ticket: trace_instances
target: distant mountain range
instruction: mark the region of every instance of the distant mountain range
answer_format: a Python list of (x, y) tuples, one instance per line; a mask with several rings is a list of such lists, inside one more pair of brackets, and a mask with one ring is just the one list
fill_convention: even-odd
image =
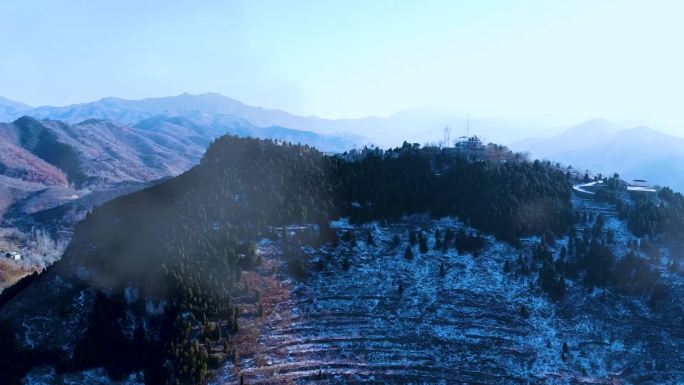
[[(243, 119), (231, 116), (199, 112), (188, 112), (181, 116), (157, 115), (143, 119), (131, 125), (112, 120), (92, 118), (71, 124), (55, 120), (39, 120), (25, 115), (11, 123), (0, 123), (0, 175), (33, 184), (26, 192), (44, 188), (61, 187), (69, 196), (78, 195), (76, 191), (103, 189), (128, 183), (141, 183), (179, 174), (197, 163), (212, 140), (224, 134), (270, 138), (304, 143), (334, 152), (353, 147), (351, 140), (274, 126), (258, 127)], [(6, 203), (15, 199), (4, 199)], [(5, 183), (3, 189), (10, 185)]]
[(326, 119), (313, 116), (298, 116), (280, 110), (249, 106), (239, 101), (214, 93), (194, 95), (185, 93), (177, 96), (129, 100), (117, 98), (105, 98), (92, 102), (62, 107), (45, 106), (33, 108), (20, 103), (0, 99), (0, 121), (12, 121), (24, 115), (28, 115), (40, 119), (52, 119), (75, 123), (90, 119), (104, 119), (130, 124), (159, 115), (170, 117), (183, 117), (198, 112), (243, 120), (257, 127), (282, 127), (333, 136), (347, 141), (331, 146), (339, 149), (350, 143), (360, 145), (371, 143), (386, 147), (401, 145), (404, 140), (421, 143), (436, 142), (443, 138), (443, 129), (447, 126), (452, 127), (452, 138), (464, 135), (480, 135), (489, 141), (505, 144), (526, 136), (534, 136), (549, 128), (548, 124), (542, 124), (532, 119), (522, 120), (499, 118), (470, 118), (467, 111), (435, 107), (425, 107), (403, 110), (386, 117), (370, 117), (355, 119)]
[(602, 120), (592, 120), (566, 130), (555, 136), (543, 139), (528, 139), (514, 143), (510, 146), (517, 151), (529, 151), (533, 157), (546, 159), (583, 169), (587, 169), (594, 173), (611, 174), (617, 171), (624, 180), (644, 179), (655, 185), (668, 186), (680, 192), (684, 192), (684, 139), (665, 134), (647, 127), (636, 127), (626, 128), (622, 125)]
[[(216, 94), (194, 95), (184, 94), (176, 97), (149, 99), (134, 101), (112, 98), (66, 107), (32, 107), (0, 97), (0, 120), (9, 121), (0, 125), (0, 228), (25, 231), (38, 227), (54, 233), (70, 234), (71, 226), (82, 218), (93, 207), (117, 196), (138, 190), (162, 179), (180, 174), (199, 162), (209, 144), (218, 137), (226, 134), (267, 138), (311, 145), (324, 151), (338, 152), (350, 149), (359, 143), (357, 137), (328, 135), (305, 130), (287, 128), (273, 123), (286, 122), (290, 114), (255, 108)], [(4, 238), (0, 236), (0, 249), (23, 248), (28, 241), (7, 245)], [(246, 120), (243, 116), (254, 118), (259, 124)]]
[[(131, 125), (143, 120), (159, 115), (170, 117), (182, 117), (199, 112), (219, 116), (224, 119), (228, 117), (239, 120), (245, 125), (253, 127), (276, 127), (324, 133), (343, 132), (344, 124), (340, 121), (322, 119), (315, 117), (300, 117), (283, 111), (249, 106), (236, 100), (214, 93), (195, 95), (185, 93), (177, 96), (129, 100), (110, 97), (91, 102), (61, 107), (45, 106), (33, 108), (7, 99), (0, 99), (0, 121), (11, 121), (25, 115), (40, 119), (51, 119), (74, 123), (90, 119), (110, 120)], [(346, 139), (361, 139), (352, 135), (346, 135)], [(343, 142), (339, 145), (349, 144)]]
[[(63, 188), (68, 196), (81, 195), (75, 192), (103, 190), (129, 183), (143, 183), (180, 173), (195, 164), (213, 139), (224, 134), (278, 139), (309, 144), (325, 151), (341, 151), (369, 143), (386, 146), (400, 145), (403, 140), (421, 143), (438, 142), (446, 125), (452, 126), (451, 140), (463, 135), (478, 135), (489, 141), (510, 145), (514, 150), (529, 151), (533, 157), (544, 158), (596, 172), (607, 173), (618, 172), (626, 179), (645, 179), (655, 184), (667, 185), (684, 192), (684, 140), (644, 128), (631, 128), (601, 120), (590, 121), (563, 131), (558, 127), (548, 127), (544, 132), (540, 124), (501, 118), (469, 120), (467, 112), (429, 107), (400, 111), (388, 117), (371, 117), (359, 119), (325, 119), (313, 116), (302, 117), (278, 110), (249, 106), (239, 101), (214, 93), (195, 95), (185, 93), (177, 96), (129, 100), (109, 97), (92, 102), (62, 107), (33, 107), (0, 97), (0, 120), (15, 122), (0, 126), (0, 175), (16, 180), (10, 194), (5, 191), (0, 198), (0, 212), (25, 194), (15, 192), (31, 186), (31, 191), (48, 186)], [(523, 136), (534, 137), (550, 130), (561, 133), (551, 138), (519, 140)]]
[(268, 137), (298, 141), (308, 144), (311, 139), (324, 151), (342, 151), (362, 142), (359, 136), (345, 133), (343, 121), (321, 119), (316, 117), (301, 117), (281, 111), (248, 106), (236, 100), (214, 93), (195, 95), (185, 93), (177, 96), (129, 100), (109, 97), (92, 102), (60, 107), (44, 106), (35, 108), (0, 97), (0, 121), (13, 121), (25, 115), (40, 119), (60, 120), (69, 123), (79, 123), (86, 120), (108, 120), (126, 125), (134, 125), (143, 120), (160, 116), (171, 118), (177, 117), (186, 118), (196, 126), (210, 124), (220, 129), (213, 134), (225, 134), (221, 131), (226, 123), (234, 129), (239, 127), (243, 131), (230, 133), (256, 135), (273, 135)]
[(27, 111), (32, 109), (31, 106), (1, 97), (0, 98), (0, 121), (7, 121), (12, 120), (22, 115), (22, 112)]
[[(82, 199), (94, 192), (101, 192), (128, 186), (146, 186), (148, 182), (181, 173), (197, 163), (210, 139), (210, 136), (179, 138), (172, 132), (154, 132), (105, 120), (87, 120), (77, 124), (70, 124), (53, 120), (39, 120), (25, 116), (11, 123), (0, 123), (0, 174), (5, 181), (0, 186), (0, 212), (3, 216), (5, 226), (32, 227), (31, 215)], [(65, 224), (72, 223), (81, 218), (92, 206), (84, 206), (84, 210), (72, 218), (61, 218)]]

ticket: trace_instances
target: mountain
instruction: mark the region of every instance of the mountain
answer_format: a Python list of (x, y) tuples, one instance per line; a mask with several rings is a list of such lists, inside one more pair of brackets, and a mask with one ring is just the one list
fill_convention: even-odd
[[(226, 136), (212, 143), (200, 164), (182, 175), (102, 205), (77, 226), (74, 236), (62, 259), (39, 276), (31, 276), (0, 298), (0, 354), (8, 358), (0, 366), (7, 379), (40, 375), (40, 366), (59, 366), (58, 375), (104, 366), (113, 377), (128, 377), (129, 373), (143, 372), (146, 383), (203, 383), (207, 370), (223, 364), (232, 348), (247, 352), (231, 341), (238, 330), (248, 330), (256, 322), (240, 319), (241, 314), (252, 318), (253, 294), (242, 275), (260, 267), (256, 242), (267, 237), (277, 240), (280, 227), (305, 227), (310, 240), (324, 244), (338, 237), (328, 222), (345, 215), (360, 223), (376, 219), (395, 219), (432, 210), (446, 216), (458, 214), (504, 237), (562, 230), (570, 219), (569, 187), (562, 172), (525, 163), (490, 165), (483, 162), (469, 162), (457, 154), (434, 154), (432, 149), (417, 151), (411, 146), (384, 156), (354, 163), (324, 155), (310, 147)], [(529, 220), (518, 215), (512, 204), (534, 202), (539, 194), (548, 197), (549, 215)], [(493, 210), (487, 199), (475, 200), (475, 196), (500, 196), (500, 184), (509, 185), (529, 173), (530, 183), (523, 189), (511, 190), (513, 199), (501, 200), (501, 210)], [(280, 249), (292, 256), (292, 271), (310, 270), (299, 251), (304, 238), (291, 237), (292, 249)], [(455, 242), (469, 250), (478, 248), (484, 240), (469, 233), (458, 236)], [(20, 325), (30, 325), (26, 340), (14, 338)], [(194, 343), (195, 330), (206, 334), (201, 347)], [(433, 159), (441, 159), (435, 173)], [(74, 327), (58, 327), (63, 323)]]
[(170, 117), (182, 116), (189, 112), (200, 112), (231, 116), (242, 119), (256, 126), (278, 126), (304, 130), (326, 129), (325, 124), (318, 124), (327, 121), (314, 117), (301, 117), (287, 113), (283, 111), (249, 106), (236, 100), (214, 93), (209, 93), (194, 95), (184, 93), (180, 95), (168, 97), (149, 98), (138, 100), (129, 100), (111, 97), (101, 99), (97, 101), (63, 107), (55, 107), (47, 106), (39, 107), (27, 112), (28, 115), (41, 119), (55, 119), (70, 122), (77, 122), (88, 119), (107, 119), (129, 124), (158, 115), (162, 115)]
[(581, 183), (550, 163), (515, 157), (472, 160), (456, 149), (407, 145), (392, 151), (375, 151), (365, 157), (327, 156), (310, 147), (226, 136), (213, 141), (199, 165), (182, 174), (97, 207), (78, 227), (62, 259), (42, 273), (31, 275), (0, 294), (0, 382), (9, 383), (249, 384), (312, 383), (559, 383), (682, 383), (684, 362), (675, 352), (684, 350), (681, 326), (684, 285), (677, 251), (684, 238), (684, 196), (663, 188), (655, 194), (629, 193), (619, 179), (607, 179), (596, 195), (573, 192), (573, 183)]
[(205, 150), (214, 139), (222, 135), (250, 136), (306, 144), (328, 151), (341, 151), (353, 147), (353, 142), (342, 138), (275, 126), (259, 127), (240, 118), (224, 115), (194, 111), (182, 116), (173, 117), (158, 115), (139, 121), (133, 125), (107, 120), (89, 119), (73, 124), (52, 120), (39, 120), (25, 115), (12, 123), (0, 123), (0, 173), (8, 177), (49, 186), (59, 185), (80, 189), (99, 189), (123, 183), (146, 182), (182, 173), (198, 162)]
[(249, 106), (236, 100), (214, 93), (209, 93), (194, 95), (186, 93), (175, 96), (131, 100), (109, 97), (92, 102), (62, 107), (45, 106), (36, 108), (27, 113), (31, 116), (42, 119), (48, 118), (62, 120), (70, 122), (77, 122), (88, 119), (106, 119), (131, 124), (143, 119), (157, 115), (174, 116), (180, 116), (188, 112), (194, 111), (233, 116), (248, 121), (257, 126), (280, 126), (308, 130), (316, 127), (316, 122), (324, 120), (314, 117), (301, 117), (287, 113), (283, 111)]
[(10, 124), (3, 124), (2, 129), (11, 145), (18, 146), (65, 173), (69, 184), (77, 188), (104, 186), (126, 181), (147, 181), (181, 173), (196, 163), (202, 155), (204, 148), (202, 144), (187, 145), (182, 147), (162, 145), (148, 137), (147, 132), (115, 122), (100, 120), (87, 120), (77, 124), (67, 124), (61, 121), (47, 120), (40, 121), (30, 117), (23, 117)]
[(625, 128), (621, 125), (599, 120), (594, 120), (566, 130), (554, 137), (543, 139), (531, 139), (511, 144), (512, 148), (519, 151), (529, 151), (533, 157), (552, 160), (581, 169), (587, 169), (594, 173), (611, 174), (617, 171), (625, 180), (644, 179), (652, 184), (671, 187), (679, 191), (684, 191), (684, 139), (665, 134), (647, 127)]
[(387, 147), (400, 146), (404, 140), (421, 144), (430, 143), (440, 143), (443, 139), (443, 130), (447, 127), (451, 129), (450, 138), (452, 143), (460, 137), (476, 135), (484, 141), (506, 145), (526, 137), (537, 136), (549, 131), (559, 131), (563, 127), (548, 122), (545, 117), (521, 117), (473, 116), (466, 110), (443, 107), (428, 106), (401, 110), (386, 117), (373, 117), (357, 119), (350, 119), (328, 120), (321, 122), (320, 126), (333, 131), (339, 131), (355, 133), (361, 135), (369, 141)]
[[(179, 143), (172, 132), (149, 135), (147, 131), (108, 121), (90, 120), (71, 125), (59, 121), (47, 120), (40, 121), (29, 117), (23, 117), (10, 124), (0, 124), (0, 148), (5, 149), (0, 156), (1, 175), (23, 182), (24, 189), (13, 189), (13, 198), (8, 198), (2, 211), (4, 224), (28, 229), (33, 224), (30, 215), (81, 199), (92, 193), (111, 190), (116, 191), (123, 186), (135, 186), (144, 187), (148, 182), (179, 174), (197, 163), (210, 139), (206, 138), (200, 143)], [(93, 206), (82, 205), (83, 210), (72, 217), (61, 217), (63, 224), (73, 224)]]
[[(312, 141), (326, 151), (342, 151), (363, 142), (360, 136), (349, 134), (345, 128), (354, 128), (361, 133), (367, 130), (366, 124), (355, 125), (356, 120), (330, 120), (313, 117), (300, 117), (283, 111), (249, 106), (236, 100), (214, 93), (194, 95), (185, 93), (177, 96), (131, 100), (109, 97), (92, 102), (60, 107), (45, 106), (34, 108), (18, 108), (10, 111), (5, 115), (0, 115), (0, 119), (13, 120), (25, 115), (40, 119), (60, 120), (69, 123), (77, 123), (88, 120), (107, 120), (128, 125), (135, 125), (147, 119), (162, 117), (185, 119), (198, 126), (211, 125), (218, 126), (221, 131), (227, 126), (234, 130), (229, 132), (238, 135), (253, 135), (261, 138), (267, 135), (277, 135), (287, 140), (307, 142)], [(298, 137), (296, 132), (306, 132), (305, 137)], [(227, 132), (213, 132), (213, 137)], [(250, 128), (239, 133), (236, 129)], [(327, 137), (315, 137), (317, 133)], [(262, 131), (256, 128), (269, 128)], [(142, 124), (149, 126), (150, 122)], [(376, 121), (370, 118), (369, 122)]]
[(581, 123), (581, 124), (567, 129), (550, 138), (534, 138), (526, 139), (514, 142), (511, 146), (516, 149), (533, 151), (533, 155), (544, 158), (557, 153), (567, 151), (573, 151), (585, 148), (596, 144), (606, 140), (609, 136), (622, 128), (620, 125), (600, 119), (595, 119)]
[[(73, 225), (84, 218), (92, 208), (118, 196), (139, 190), (166, 178), (180, 174), (197, 164), (212, 141), (224, 134), (268, 138), (315, 146), (330, 151), (343, 151), (352, 147), (354, 143), (343, 138), (274, 126), (259, 127), (241, 118), (220, 114), (192, 111), (180, 116), (155, 115), (130, 125), (115, 121), (99, 119), (89, 119), (74, 123), (24, 116), (11, 123), (0, 123), (0, 239), (0, 250), (20, 251), (25, 257), (22, 266), (29, 270), (43, 266), (58, 258), (62, 251), (59, 247), (70, 239)], [(43, 247), (45, 238), (55, 247)], [(8, 283), (0, 276), (0, 287)]]
[[(48, 265), (59, 257), (70, 237), (74, 224), (81, 220), (93, 207), (117, 196), (139, 190), (160, 179), (180, 174), (197, 163), (211, 139), (218, 135), (208, 136), (197, 142), (179, 142), (173, 132), (154, 133), (110, 121), (90, 119), (73, 125), (53, 120), (40, 120), (25, 116), (10, 123), (0, 123), (0, 234), (0, 250), (19, 251), (24, 257), (19, 266), (25, 272)], [(2, 275), (0, 281), (0, 288), (11, 282), (13, 278)]]
[(276, 125), (259, 126), (236, 116), (197, 111), (189, 111), (180, 116), (157, 115), (136, 123), (135, 127), (147, 130), (154, 134), (170, 130), (178, 138), (188, 138), (192, 140), (205, 140), (205, 145), (209, 145), (205, 138), (213, 138), (226, 134), (243, 137), (268, 138), (295, 143), (307, 144), (328, 152), (342, 152), (353, 148), (358, 142), (343, 136), (325, 135), (303, 130), (295, 130)]
[(28, 105), (18, 102), (1, 97), (0, 98), (0, 122), (9, 121), (13, 120), (17, 117), (23, 114), (23, 113), (32, 109), (32, 107)]
[[(45, 106), (21, 112), (39, 119), (52, 119), (75, 123), (89, 119), (102, 119), (116, 121), (130, 125), (158, 115), (170, 117), (186, 117), (193, 113), (213, 114), (240, 119), (258, 127), (279, 127), (306, 131), (338, 137), (358, 145), (371, 143), (385, 147), (400, 146), (404, 140), (421, 143), (441, 141), (443, 137), (443, 129), (447, 126), (452, 127), (452, 138), (467, 135), (477, 135), (489, 141), (506, 144), (526, 136), (536, 135), (555, 126), (543, 123), (544, 119), (498, 118), (469, 118), (468, 111), (436, 107), (421, 107), (399, 111), (387, 117), (372, 117), (353, 119), (326, 119), (314, 116), (299, 116), (279, 110), (250, 106), (239, 101), (216, 93), (209, 93), (194, 95), (185, 93), (175, 96), (131, 100), (109, 97), (92, 102), (60, 107)], [(18, 112), (13, 118), (20, 117)]]

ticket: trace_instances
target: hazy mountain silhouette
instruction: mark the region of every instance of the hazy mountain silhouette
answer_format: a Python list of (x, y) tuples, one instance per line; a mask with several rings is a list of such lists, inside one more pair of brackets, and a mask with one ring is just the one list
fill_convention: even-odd
[[(10, 123), (0, 123), (0, 212), (5, 226), (32, 227), (35, 220), (67, 227), (78, 220), (96, 204), (100, 204), (121, 194), (128, 193), (147, 186), (154, 181), (180, 174), (199, 162), (209, 144), (216, 138), (225, 134), (275, 139), (311, 145), (326, 151), (341, 151), (354, 147), (354, 142), (343, 138), (275, 126), (259, 127), (239, 117), (198, 111), (190, 111), (174, 116), (159, 114), (145, 118), (133, 124), (126, 124), (116, 120), (89, 118), (74, 124), (52, 119), (39, 120), (33, 117), (23, 116)], [(131, 108), (111, 109), (93, 107), (84, 109), (62, 110), (59, 116), (86, 117), (90, 110), (96, 116), (108, 116), (116, 119), (135, 116), (142, 117), (149, 113), (136, 114)], [(151, 111), (160, 111), (159, 104), (152, 103)]]
[(548, 159), (597, 173), (610, 174), (617, 171), (625, 180), (644, 179), (653, 184), (669, 186), (679, 191), (684, 191), (684, 139), (665, 134), (647, 127), (625, 128), (618, 124), (599, 120), (592, 120), (568, 129), (553, 137), (545, 139), (529, 139), (515, 143), (511, 146), (516, 150), (529, 151), (533, 157)]
[(11, 116), (13, 119), (25, 114), (41, 119), (49, 118), (75, 123), (88, 119), (106, 119), (130, 124), (159, 115), (170, 117), (187, 117), (198, 112), (227, 116), (242, 120), (258, 127), (280, 127), (314, 132), (321, 134), (333, 135), (350, 141), (358, 145), (372, 143), (384, 146), (399, 146), (405, 140), (421, 143), (436, 142), (443, 138), (442, 131), (445, 126), (452, 127), (452, 139), (464, 135), (479, 135), (489, 141), (506, 144), (524, 137), (537, 135), (550, 126), (531, 122), (535, 119), (478, 118), (469, 118), (468, 111), (430, 106), (402, 110), (386, 117), (370, 117), (354, 119), (327, 119), (314, 116), (299, 116), (275, 109), (249, 106), (237, 100), (215, 93), (209, 93), (194, 95), (185, 93), (177, 96), (151, 98), (132, 100), (108, 97), (92, 102), (60, 107), (44, 106), (26, 111), (22, 110)]
[(24, 112), (33, 108), (28, 105), (8, 99), (0, 97), (0, 122), (13, 120)]

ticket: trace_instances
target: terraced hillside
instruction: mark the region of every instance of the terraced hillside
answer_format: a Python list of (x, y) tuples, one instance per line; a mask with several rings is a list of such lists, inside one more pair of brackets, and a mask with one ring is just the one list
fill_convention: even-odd
[[(243, 281), (248, 293), (242, 297), (243, 325), (254, 325), (238, 332), (236, 363), (228, 363), (210, 383), (250, 383), (269, 384), (292, 383), (465, 383), (473, 384), (550, 383), (678, 383), (684, 380), (684, 360), (670, 353), (684, 349), (680, 310), (665, 314), (647, 307), (645, 298), (615, 294), (605, 289), (586, 289), (581, 283), (569, 280), (567, 297), (557, 304), (535, 286), (536, 275), (528, 277), (504, 271), (505, 260), (513, 261), (519, 254), (527, 254), (535, 239), (527, 239), (519, 250), (490, 237), (483, 252), (462, 254), (451, 248), (446, 252), (436, 249), (432, 237), (429, 252), (421, 254), (415, 245), (413, 261), (403, 257), (409, 231), (422, 228), (426, 233), (464, 228), (464, 224), (452, 219), (434, 220), (422, 217), (413, 217), (385, 227), (377, 223), (357, 227), (340, 220), (333, 225), (341, 234), (351, 230), (356, 236), (356, 246), (343, 242), (339, 247), (303, 248), (310, 273), (307, 279), (299, 281), (290, 277), (280, 241), (262, 240), (257, 250), (268, 262), (257, 272), (243, 272)], [(608, 206), (577, 196), (574, 200), (577, 211), (607, 214), (609, 224), (625, 242), (630, 235)], [(681, 293), (678, 277), (666, 277)], [(553, 246), (557, 250), (567, 243), (561, 239)], [(374, 245), (366, 243), (368, 232), (372, 234)], [(395, 235), (399, 236), (400, 246), (393, 245)], [(281, 273), (273, 275), (274, 265)]]

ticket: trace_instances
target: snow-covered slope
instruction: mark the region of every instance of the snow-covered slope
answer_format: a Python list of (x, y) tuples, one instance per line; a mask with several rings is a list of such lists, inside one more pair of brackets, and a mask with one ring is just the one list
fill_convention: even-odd
[[(677, 317), (666, 316), (645, 306), (645, 298), (615, 295), (604, 289), (586, 289), (579, 280), (567, 280), (567, 299), (557, 304), (541, 291), (532, 289), (535, 277), (505, 270), (504, 266), (529, 253), (536, 240), (528, 238), (517, 248), (488, 236), (484, 250), (476, 255), (437, 248), (430, 240), (428, 253), (421, 254), (415, 245), (413, 260), (405, 260), (402, 247), (409, 243), (408, 232), (419, 227), (431, 235), (437, 229), (471, 229), (453, 218), (436, 219), (410, 217), (387, 226), (377, 222), (355, 227), (343, 219), (332, 224), (339, 231), (353, 231), (358, 239), (356, 246), (305, 248), (310, 275), (303, 283), (272, 271), (288, 271), (280, 243), (264, 238), (256, 249), (266, 262), (261, 270), (242, 273), (246, 293), (258, 292), (262, 309), (247, 295), (239, 299), (242, 321), (250, 326), (235, 336), (241, 353), (236, 361), (224, 365), (209, 384), (239, 384), (241, 375), (246, 383), (275, 384), (283, 382), (301, 383), (314, 378), (321, 383), (376, 383), (409, 384), (421, 383), (544, 384), (628, 384), (643, 382), (643, 372), (650, 374), (652, 383), (680, 383), (682, 359), (670, 352), (682, 349), (682, 339), (677, 336)], [(575, 203), (578, 210), (604, 215), (610, 228), (621, 242), (615, 248), (621, 253), (632, 235), (609, 206), (578, 196)], [(567, 243), (564, 239), (550, 245), (556, 254)], [(374, 244), (364, 243), (368, 233), (373, 234)], [(394, 236), (401, 240), (401, 247), (392, 247)], [(660, 366), (642, 360), (646, 354)], [(681, 281), (680, 277), (667, 275), (666, 280)], [(666, 262), (657, 266), (665, 272)]]

